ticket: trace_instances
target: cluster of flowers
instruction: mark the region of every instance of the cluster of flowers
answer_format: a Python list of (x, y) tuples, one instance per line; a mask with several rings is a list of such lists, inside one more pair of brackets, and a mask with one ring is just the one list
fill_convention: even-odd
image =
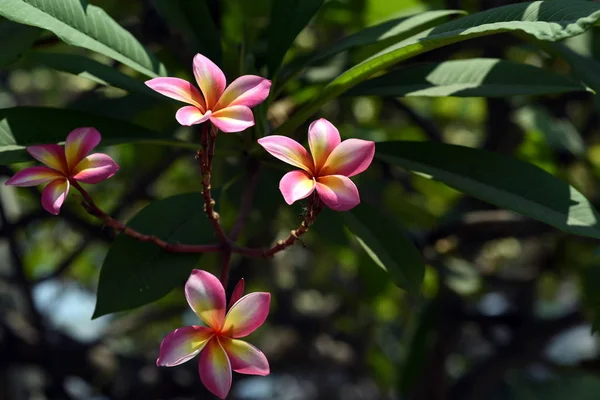
[[(264, 323), (269, 312), (270, 294), (263, 292), (252, 293), (242, 297), (244, 286), (243, 279), (236, 287), (227, 307), (224, 285), (213, 275), (203, 270), (193, 270), (185, 286), (185, 295), (189, 305), (205, 325), (179, 328), (167, 335), (161, 343), (157, 366), (176, 366), (189, 360), (200, 353), (199, 370), (202, 383), (218, 397), (225, 398), (230, 390), (232, 379), (232, 370), (242, 374), (269, 375), (269, 364), (264, 354), (253, 346), (239, 339), (250, 334)], [(357, 139), (341, 140), (338, 129), (326, 119), (318, 119), (311, 124), (308, 131), (308, 140), (311, 154), (299, 143), (288, 137), (277, 135), (263, 137), (257, 141), (271, 155), (299, 169), (286, 173), (280, 181), (279, 188), (287, 204), (306, 198), (315, 192), (324, 205), (336, 211), (348, 211), (360, 203), (358, 189), (349, 178), (362, 172), (371, 164), (375, 150), (374, 142)], [(188, 126), (209, 122), (220, 131), (228, 133), (240, 132), (255, 124), (251, 108), (261, 103), (269, 96), (271, 81), (258, 76), (248, 75), (240, 77), (227, 86), (224, 74), (219, 67), (206, 57), (198, 53), (193, 59), (193, 71), (199, 89), (185, 80), (169, 77), (156, 78), (146, 82), (147, 86), (163, 95), (188, 104), (178, 110), (175, 117), (181, 125)], [(106, 154), (98, 153), (88, 155), (101, 141), (101, 134), (95, 128), (85, 127), (73, 130), (67, 137), (64, 147), (54, 144), (31, 146), (26, 149), (31, 156), (45, 165), (26, 168), (18, 172), (7, 181), (5, 185), (30, 186), (46, 184), (41, 197), (43, 209), (57, 216), (72, 186), (88, 197), (80, 183), (95, 184), (111, 177), (120, 169), (117, 163)]]

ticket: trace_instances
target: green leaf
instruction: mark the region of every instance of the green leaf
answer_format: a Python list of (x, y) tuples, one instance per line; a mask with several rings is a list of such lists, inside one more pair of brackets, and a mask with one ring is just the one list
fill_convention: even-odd
[(377, 209), (366, 204), (362, 204), (352, 210), (339, 214), (346, 226), (358, 241), (361, 246), (376, 264), (387, 272), (396, 285), (413, 293), (419, 293), (424, 274), (425, 268), (421, 254), (414, 244), (406, 235), (400, 227)]
[(540, 46), (551, 54), (562, 56), (573, 68), (574, 74), (578, 76), (597, 93), (600, 93), (600, 76), (598, 72), (600, 69), (600, 63), (591, 57), (586, 57), (576, 52), (567, 46), (561, 43), (547, 43), (536, 41)]
[(374, 26), (369, 27), (345, 38), (333, 45), (291, 63), (284, 68), (281, 75), (291, 75), (293, 70), (301, 69), (318, 61), (357, 47), (371, 45), (376, 43), (385, 44), (405, 39), (437, 24), (443, 19), (450, 15), (464, 14), (464, 11), (454, 10), (436, 10), (434, 11), (428, 11), (405, 17), (397, 18), (389, 20)]
[(505, 32), (524, 33), (544, 41), (555, 41), (578, 35), (592, 27), (600, 17), (600, 4), (581, 0), (555, 0), (551, 1), (539, 1), (507, 5), (460, 18), (443, 24), (389, 47), (343, 73), (325, 87), (316, 99), (298, 110), (291, 119), (278, 128), (279, 134), (288, 135), (320, 109), (322, 105), (378, 72), (383, 70), (399, 62), (430, 50), (476, 37)]
[(165, 100), (165, 97), (150, 89), (142, 82), (127, 75), (114, 68), (81, 55), (62, 53), (30, 52), (23, 61), (24, 64), (30, 66), (43, 65), (56, 70), (72, 74), (87, 79), (91, 80), (102, 85), (113, 86), (127, 91), (153, 97), (158, 99)]
[(8, 164), (32, 160), (25, 150), (26, 146), (37, 144), (55, 143), (64, 141), (68, 133), (75, 128), (85, 126), (92, 126), (98, 129), (102, 135), (102, 145), (109, 145), (133, 142), (144, 142), (189, 147), (194, 148), (194, 145), (179, 141), (159, 132), (153, 131), (127, 122), (80, 111), (38, 107), (13, 107), (15, 108), (0, 109), (0, 165)]
[(348, 91), (346, 95), (357, 96), (369, 95), (401, 97), (415, 96), (430, 97), (448, 96), (463, 97), (498, 97), (524, 95), (537, 95), (587, 90), (585, 86), (570, 78), (535, 66), (497, 59), (470, 59), (449, 61), (437, 63), (427, 63), (396, 70), (379, 77), (365, 81)]
[(160, 75), (166, 75), (166, 70), (162, 64), (139, 43), (132, 34), (123, 28), (99, 7), (87, 4), (87, 0), (2, 0), (0, 4), (0, 15), (16, 22), (49, 30), (68, 44), (85, 48), (103, 54), (120, 62), (148, 76), (153, 77)]
[[(196, 267), (201, 254), (169, 253), (151, 243), (138, 241), (121, 233), (112, 244), (106, 256), (100, 274), (97, 293), (97, 301), (93, 318), (119, 311), (127, 310), (144, 305), (162, 298), (178, 285), (183, 284), (193, 268)], [(170, 243), (196, 244), (207, 243), (214, 235), (207, 218), (203, 211), (203, 202), (201, 193), (188, 193), (153, 202), (138, 213), (127, 225), (142, 233), (156, 236)]]
[(268, 47), (267, 59), (266, 62), (270, 75), (273, 76), (280, 65), (286, 53), (293, 43), (298, 34), (303, 30), (310, 20), (322, 5), (325, 0), (278, 0), (272, 2), (271, 18), (267, 33)]
[(10, 40), (2, 40), (0, 43), (0, 66), (5, 66), (11, 64), (19, 59), (33, 44), (40, 34), (40, 29), (17, 23), (7, 20), (0, 20), (0, 38), (10, 38)]
[(397, 141), (377, 143), (376, 156), (382, 160), (431, 177), (467, 194), (500, 207), (506, 208), (556, 227), (566, 232), (578, 235), (600, 238), (600, 216), (589, 201), (574, 187), (531, 164), (495, 153), (477, 149), (440, 143), (424, 142)]
[(219, 65), (221, 58), (221, 45), (220, 36), (207, 4), (205, 0), (157, 0), (156, 3), (157, 8), (169, 23), (169, 28), (179, 31), (189, 38), (193, 49), (209, 58)]

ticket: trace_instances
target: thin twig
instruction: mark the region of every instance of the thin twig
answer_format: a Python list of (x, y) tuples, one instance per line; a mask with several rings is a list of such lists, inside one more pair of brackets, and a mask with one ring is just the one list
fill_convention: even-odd
[(84, 199), (83, 206), (88, 213), (102, 220), (106, 226), (110, 227), (116, 231), (121, 232), (135, 239), (140, 241), (153, 243), (168, 252), (185, 253), (194, 253), (217, 252), (221, 251), (223, 245), (219, 244), (197, 245), (179, 244), (169, 243), (155, 236), (143, 234), (127, 226), (123, 223), (113, 218), (107, 214), (97, 206), (89, 194), (82, 188), (78, 182), (74, 180), (70, 180), (71, 185), (80, 192)]

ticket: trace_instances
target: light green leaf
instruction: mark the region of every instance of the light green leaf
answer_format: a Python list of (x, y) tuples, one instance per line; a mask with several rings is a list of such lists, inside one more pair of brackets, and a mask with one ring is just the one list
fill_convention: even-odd
[[(98, 285), (96, 306), (93, 318), (119, 311), (127, 310), (147, 304), (162, 298), (178, 285), (182, 285), (198, 262), (201, 254), (179, 253), (166, 252), (154, 244), (138, 241), (121, 233), (112, 244), (102, 266)], [(156, 236), (170, 243), (201, 244), (211, 240), (214, 234), (202, 207), (203, 202), (201, 193), (188, 193), (153, 202), (138, 213), (128, 224), (131, 228), (147, 234)]]
[[(40, 34), (40, 29), (2, 19), (0, 22), (0, 38), (3, 38), (0, 42), (0, 66), (6, 66), (18, 60), (33, 44)], [(10, 40), (5, 40), (4, 38), (10, 38)]]
[(348, 91), (346, 95), (357, 96), (373, 95), (380, 96), (405, 97), (411, 96), (434, 97), (444, 96), (467, 97), (498, 97), (524, 95), (537, 95), (587, 90), (585, 86), (570, 78), (539, 67), (497, 59), (468, 59), (422, 64), (397, 70), (376, 78), (364, 81)]
[(343, 73), (324, 88), (316, 99), (298, 110), (291, 119), (278, 128), (278, 132), (283, 135), (288, 135), (320, 109), (322, 105), (378, 72), (383, 70), (399, 62), (430, 50), (476, 37), (505, 32), (524, 33), (544, 41), (555, 41), (578, 35), (592, 27), (600, 17), (600, 4), (581, 0), (554, 0), (552, 1), (539, 1), (514, 4), (488, 10), (448, 22), (391, 46)]
[(376, 264), (388, 273), (390, 277), (397, 286), (413, 293), (418, 293), (424, 276), (425, 268), (423, 259), (419, 251), (401, 228), (377, 209), (366, 204), (362, 204), (348, 212), (338, 213), (343, 222), (358, 241), (361, 246)]
[(158, 9), (168, 22), (170, 28), (181, 32), (185, 37), (189, 38), (193, 49), (209, 58), (219, 65), (221, 58), (221, 45), (220, 36), (207, 4), (205, 0), (157, 0), (156, 3)]
[(179, 141), (164, 134), (141, 127), (127, 122), (80, 111), (38, 107), (15, 107), (6, 109), (0, 109), (0, 165), (28, 161), (32, 158), (25, 152), (25, 147), (34, 144), (41, 144), (56, 143), (64, 141), (71, 130), (78, 127), (92, 126), (98, 129), (102, 135), (102, 145), (109, 145), (134, 142), (142, 142), (182, 146), (194, 148), (194, 145)]
[(123, 28), (99, 7), (87, 4), (87, 0), (1, 0), (0, 5), (0, 15), (16, 22), (49, 30), (70, 45), (82, 47), (108, 56), (148, 76), (153, 77), (167, 74), (164, 66), (137, 41), (134, 36)]
[(531, 164), (495, 153), (482, 150), (440, 143), (424, 142), (397, 141), (377, 143), (376, 155), (379, 159), (431, 177), (469, 195), (551, 225), (566, 232), (578, 235), (600, 238), (600, 216), (589, 201), (574, 187)]
[(305, 27), (324, 2), (324, 0), (278, 0), (272, 2), (271, 18), (267, 33), (268, 44), (267, 65), (270, 74), (272, 77), (279, 67), (285, 55), (297, 36)]
[(81, 55), (62, 53), (30, 52), (23, 61), (24, 65), (32, 66), (43, 65), (56, 70), (69, 73), (87, 79), (91, 80), (102, 85), (113, 86), (127, 91), (153, 97), (157, 99), (165, 100), (165, 97), (150, 89), (142, 82), (127, 75), (114, 68)]
[(464, 14), (464, 11), (454, 10), (436, 10), (434, 11), (428, 11), (405, 17), (392, 19), (370, 27), (349, 36), (330, 46), (325, 49), (302, 58), (300, 60), (294, 61), (284, 68), (281, 75), (287, 76), (291, 74), (296, 70), (301, 69), (318, 61), (357, 47), (371, 45), (377, 43), (385, 46), (397, 41), (405, 39), (437, 24), (449, 15)]

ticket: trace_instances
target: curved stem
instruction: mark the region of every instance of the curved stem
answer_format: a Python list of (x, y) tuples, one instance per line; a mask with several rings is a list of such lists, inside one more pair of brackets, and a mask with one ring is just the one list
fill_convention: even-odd
[(185, 253), (194, 253), (217, 252), (222, 250), (222, 244), (194, 245), (169, 243), (155, 236), (143, 234), (127, 226), (120, 221), (113, 218), (98, 207), (91, 196), (81, 186), (77, 181), (71, 179), (70, 184), (82, 194), (84, 201), (82, 204), (88, 213), (103, 221), (105, 225), (110, 227), (116, 231), (121, 232), (135, 239), (140, 241), (153, 243), (168, 252)]

